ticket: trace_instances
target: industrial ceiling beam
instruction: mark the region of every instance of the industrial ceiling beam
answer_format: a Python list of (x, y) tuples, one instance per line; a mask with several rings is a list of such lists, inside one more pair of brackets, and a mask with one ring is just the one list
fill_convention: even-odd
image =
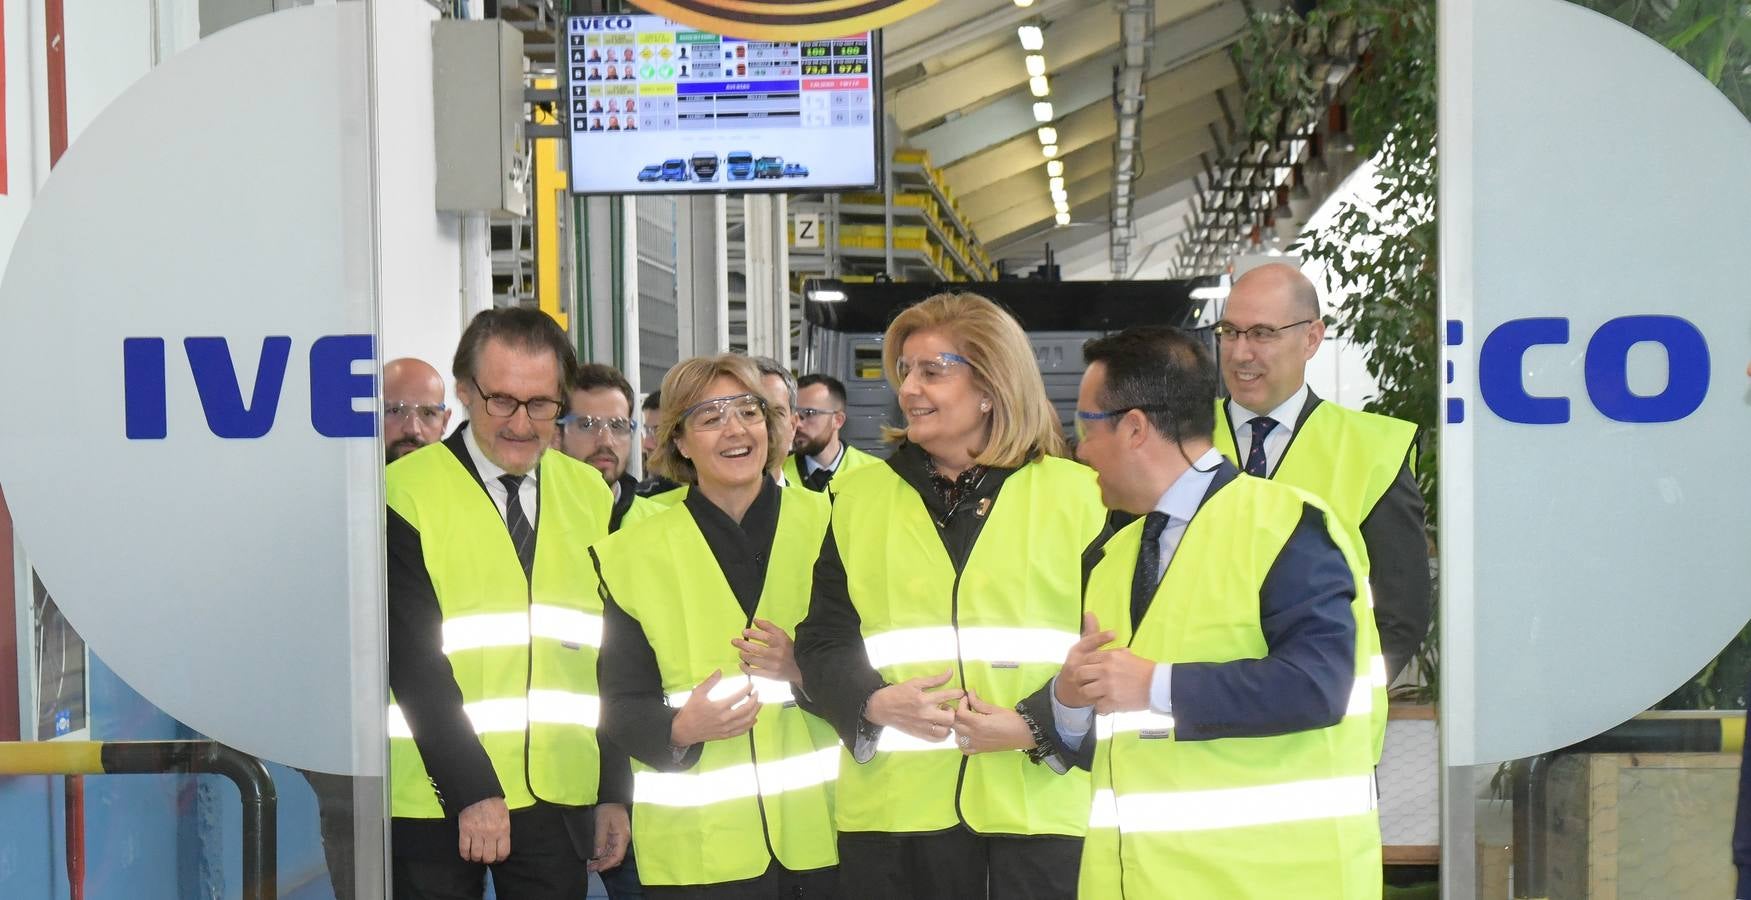
[[(1031, 134), (1040, 126), (1032, 112), (1035, 98), (1025, 91), (1010, 93), (954, 119), (909, 137), (906, 144), (928, 151), (935, 165), (949, 165), (1024, 134)], [(1227, 0), (1175, 21), (1158, 18), (1154, 53), (1144, 77), (1151, 78), (1197, 61), (1231, 42), (1244, 29), (1246, 12), (1238, 0)], [(1090, 59), (1055, 77), (1051, 98), (1056, 119), (1098, 102), (1110, 112), (1113, 67), (1121, 54), (1115, 50)], [(1224, 54), (1219, 62), (1233, 68)]]

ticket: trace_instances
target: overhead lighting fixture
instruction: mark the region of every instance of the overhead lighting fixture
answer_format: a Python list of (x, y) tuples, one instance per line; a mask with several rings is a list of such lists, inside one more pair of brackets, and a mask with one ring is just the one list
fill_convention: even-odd
[(1054, 207), (1057, 212), (1067, 214), (1069, 210), (1067, 201), (1063, 200), (1054, 201)]
[(1059, 177), (1063, 175), (1064, 165), (1061, 160), (1053, 160), (1046, 163), (1046, 170), (1049, 177)]
[(1059, 149), (1056, 144), (1047, 144), (1041, 147), (1043, 156), (1049, 159), (1056, 157)]
[(1022, 8), (1027, 8), (1033, 5), (1034, 0), (1014, 0), (1015, 6)]
[(1056, 144), (1058, 139), (1057, 133), (1054, 127), (1047, 126), (1037, 129), (1037, 135), (1042, 145), (1047, 145)]
[(1189, 295), (1192, 299), (1203, 300), (1218, 300), (1225, 299), (1229, 293), (1229, 288), (1224, 286), (1205, 286), (1191, 289)]
[(1071, 223), (1071, 218), (1068, 212), (1058, 212), (1055, 216), (1056, 223), (1060, 226), (1067, 226)]
[(1049, 88), (1048, 79), (1042, 75), (1030, 76), (1029, 83), (1030, 91), (1034, 97), (1046, 97), (1049, 93)]
[(1046, 67), (1043, 55), (1037, 54), (1029, 54), (1025, 58), (1026, 71), (1029, 76), (1043, 76), (1046, 72)]
[(1062, 188), (1056, 188), (1049, 191), (1054, 202), (1067, 202), (1067, 191)]
[(1037, 51), (1043, 49), (1043, 33), (1040, 27), (1033, 25), (1025, 25), (1018, 28), (1018, 37), (1024, 50)]
[(1050, 102), (1037, 102), (1032, 105), (1033, 115), (1037, 122), (1049, 122), (1054, 119), (1053, 106)]
[(1054, 176), (1049, 178), (1049, 187), (1052, 191), (1056, 192), (1064, 190), (1064, 178), (1060, 176)]

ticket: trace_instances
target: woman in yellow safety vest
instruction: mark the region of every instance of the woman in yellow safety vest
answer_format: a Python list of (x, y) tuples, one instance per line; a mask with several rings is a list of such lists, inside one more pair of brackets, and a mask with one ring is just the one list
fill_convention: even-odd
[(817, 565), (809, 618), (798, 628), (796, 655), (812, 696), (840, 736), (845, 749), (836, 796), (842, 898), (1073, 898), (1090, 794), (1089, 782), (1054, 744), (1048, 683), (1080, 632), (1080, 554), (1101, 535), (1105, 516), (1093, 473), (1065, 457), (1066, 443), (1026, 334), (1013, 318), (985, 297), (943, 294), (901, 312), (885, 334), (882, 361), (907, 425), (888, 434), (896, 448), (886, 465), (866, 467), (837, 479), (831, 526)]
[(605, 609), (599, 679), (604, 698), (603, 735), (634, 758), (633, 837), (644, 891), (654, 896), (732, 898), (831, 897), (835, 887), (832, 794), (840, 757), (831, 728), (814, 715), (793, 657), (791, 633), (807, 610), (813, 566), (826, 530), (831, 507), (824, 494), (780, 488), (767, 474), (766, 460), (781, 452), (775, 415), (761, 397), (759, 372), (743, 355), (685, 360), (670, 371), (662, 386), (662, 424), (650, 464), (656, 472), (691, 487), (685, 499), (614, 534), (590, 548)]

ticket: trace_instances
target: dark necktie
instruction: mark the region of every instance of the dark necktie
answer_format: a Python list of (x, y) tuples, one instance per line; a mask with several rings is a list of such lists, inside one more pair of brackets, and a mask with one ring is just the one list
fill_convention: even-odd
[(810, 490), (818, 492), (825, 491), (834, 474), (833, 470), (821, 466), (803, 479), (803, 485)]
[(1160, 538), (1170, 518), (1166, 513), (1155, 511), (1147, 514), (1144, 521), (1141, 543), (1133, 577), (1131, 604), (1131, 620), (1133, 632), (1137, 629), (1152, 599), (1158, 583), (1160, 564)]
[(508, 491), (506, 506), (506, 524), (518, 557), (526, 576), (532, 577), (535, 549), (535, 531), (522, 507), (520, 499), (520, 486), (526, 476), (505, 474), (498, 478)]
[(1261, 416), (1251, 419), (1248, 423), (1252, 429), (1250, 449), (1244, 467), (1244, 473), (1262, 478), (1267, 476), (1268, 463), (1265, 448), (1265, 439), (1279, 423), (1270, 417)]

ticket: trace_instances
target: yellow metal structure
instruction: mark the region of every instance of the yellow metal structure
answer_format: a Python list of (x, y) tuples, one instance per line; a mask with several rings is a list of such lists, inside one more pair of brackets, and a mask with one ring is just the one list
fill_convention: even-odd
[[(536, 279), (536, 292), (539, 308), (553, 318), (561, 328), (569, 330), (569, 316), (565, 309), (560, 259), (564, 249), (560, 240), (559, 220), (561, 199), (568, 195), (569, 187), (560, 138), (534, 138), (533, 194)], [(550, 109), (537, 105), (532, 116), (536, 125), (561, 125), (556, 106)], [(556, 90), (559, 86), (556, 79), (536, 79), (535, 86), (541, 90)]]

